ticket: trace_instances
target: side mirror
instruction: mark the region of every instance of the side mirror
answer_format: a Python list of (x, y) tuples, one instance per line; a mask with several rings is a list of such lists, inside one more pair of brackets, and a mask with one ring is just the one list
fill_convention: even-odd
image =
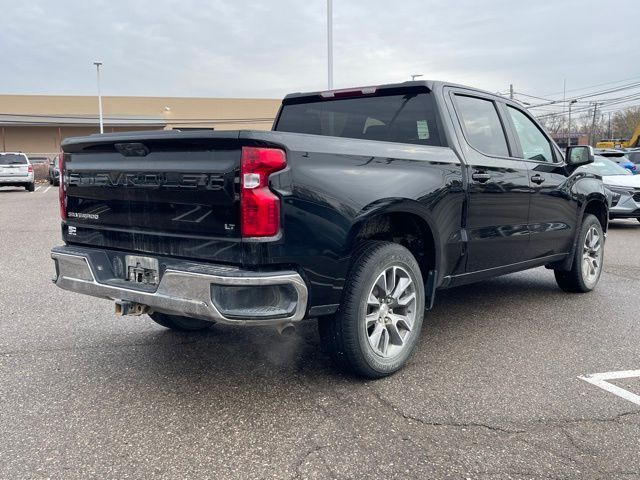
[(593, 147), (581, 145), (582, 146), (570, 146), (566, 148), (566, 154), (565, 156), (567, 165), (576, 166), (588, 164), (594, 162), (594, 152)]

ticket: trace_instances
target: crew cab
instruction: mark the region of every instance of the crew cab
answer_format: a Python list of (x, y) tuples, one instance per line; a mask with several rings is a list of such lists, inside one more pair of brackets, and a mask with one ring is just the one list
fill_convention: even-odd
[(108, 134), (66, 139), (60, 157), (60, 204), (64, 245), (51, 250), (56, 269), (55, 283), (61, 288), (114, 301), (116, 314), (149, 315), (156, 323), (177, 330), (200, 330), (218, 323), (237, 325), (271, 325), (284, 330), (307, 318), (317, 319), (323, 347), (340, 368), (374, 379), (401, 369), (418, 341), (425, 313), (434, 305), (439, 290), (543, 265), (553, 270), (559, 287), (568, 292), (588, 292), (595, 287), (601, 275), (609, 202), (600, 176), (577, 168), (594, 160), (591, 147), (573, 146), (563, 153), (521, 104), (480, 90), (444, 82), (417, 81), (400, 84), (288, 95), (284, 100), (271, 131), (169, 131)]

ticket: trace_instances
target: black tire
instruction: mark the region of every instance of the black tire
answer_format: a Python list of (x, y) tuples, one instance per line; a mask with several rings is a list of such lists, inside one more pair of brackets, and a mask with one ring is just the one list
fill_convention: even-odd
[(170, 315), (158, 312), (154, 312), (148, 315), (153, 321), (166, 328), (179, 331), (196, 331), (209, 329), (214, 323), (208, 321), (186, 317), (180, 316)]
[[(425, 296), (423, 279), (418, 263), (409, 250), (398, 244), (387, 242), (365, 242), (356, 252), (346, 281), (341, 303), (338, 312), (333, 316), (323, 318), (319, 320), (319, 331), (323, 349), (340, 369), (368, 378), (381, 378), (392, 374), (402, 368), (413, 351), (419, 337), (424, 315)], [(369, 309), (378, 307), (378, 314), (385, 315), (389, 311), (393, 316), (393, 308), (397, 308), (390, 303), (385, 307), (385, 313), (380, 314), (385, 300), (371, 307), (369, 301), (378, 284), (375, 282), (382, 277), (382, 273), (395, 266), (400, 267), (401, 273), (412, 281), (411, 291), (415, 296), (411, 311), (405, 310), (404, 314), (413, 316), (414, 320), (410, 332), (406, 332), (402, 346), (393, 346), (399, 349), (396, 355), (386, 358), (375, 351), (370, 342), (373, 337), (372, 330), (378, 329), (381, 322), (381, 329), (387, 328), (384, 319), (379, 319), (370, 325), (365, 318)], [(388, 349), (391, 343), (389, 329), (386, 335)], [(398, 309), (404, 308), (396, 304)]]
[(31, 183), (26, 185), (25, 184), (25, 189), (29, 192), (34, 192), (35, 188), (35, 183)]
[(54, 185), (54, 181), (50, 176), (49, 178), (49, 183), (50, 185)]
[[(571, 270), (567, 271), (558, 270), (554, 270), (555, 278), (558, 285), (563, 291), (571, 293), (585, 293), (594, 289), (598, 282), (602, 271), (602, 265), (604, 257), (604, 236), (602, 226), (596, 217), (591, 214), (585, 214), (581, 227), (578, 233), (578, 237)], [(587, 272), (588, 266), (588, 260), (586, 266), (584, 261), (585, 249), (585, 243), (587, 235), (593, 227), (597, 233), (600, 240), (599, 248), (601, 251), (597, 271), (595, 278), (590, 280)]]

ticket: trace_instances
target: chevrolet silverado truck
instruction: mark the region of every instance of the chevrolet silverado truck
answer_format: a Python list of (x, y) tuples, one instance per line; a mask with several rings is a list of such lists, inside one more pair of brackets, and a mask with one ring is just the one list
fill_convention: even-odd
[(602, 269), (609, 203), (600, 177), (577, 167), (593, 161), (592, 147), (574, 146), (562, 152), (524, 107), (514, 101), (479, 90), (444, 82), (418, 81), (399, 84), (288, 95), (283, 101), (271, 131), (166, 131), (108, 134), (65, 139), (60, 158), (60, 205), (64, 245), (51, 250), (56, 270), (55, 284), (64, 289), (114, 301), (117, 315), (149, 315), (158, 325), (177, 330), (201, 330), (217, 323), (235, 325), (270, 325), (286, 330), (306, 318), (317, 319), (322, 346), (339, 367), (372, 379), (388, 375), (402, 368), (418, 341), (425, 313), (433, 306), (439, 290), (540, 266), (553, 270), (559, 287), (568, 292), (588, 292), (597, 285)]

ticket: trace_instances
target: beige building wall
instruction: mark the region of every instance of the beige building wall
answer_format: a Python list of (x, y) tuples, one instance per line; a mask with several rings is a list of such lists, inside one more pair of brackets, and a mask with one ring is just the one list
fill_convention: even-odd
[[(105, 121), (105, 132), (189, 128), (197, 128), (221, 130), (270, 130), (280, 104), (280, 99), (187, 98), (179, 97), (135, 97), (115, 96), (103, 98), (103, 114)], [(0, 147), (4, 151), (22, 151), (28, 154), (54, 154), (58, 152), (61, 140), (71, 136), (81, 136), (99, 132), (97, 98), (93, 96), (4, 95), (0, 95)]]
[[(31, 126), (27, 127), (19, 126), (11, 126), (7, 127), (0, 127), (0, 148), (4, 151), (20, 151), (30, 154), (44, 154), (49, 155), (59, 152), (61, 140), (68, 137), (83, 136), (99, 133), (99, 127), (49, 127)], [(105, 128), (105, 133), (113, 132), (158, 129), (159, 127), (119, 127), (115, 128)]]

